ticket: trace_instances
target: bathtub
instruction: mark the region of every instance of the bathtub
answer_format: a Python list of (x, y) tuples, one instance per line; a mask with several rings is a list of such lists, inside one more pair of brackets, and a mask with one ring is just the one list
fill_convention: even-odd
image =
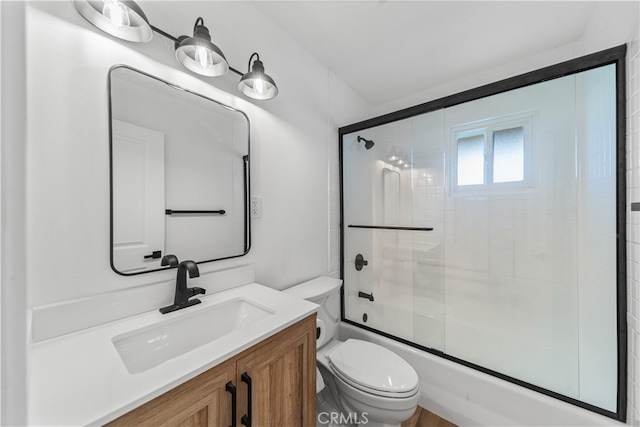
[(339, 336), (342, 341), (350, 338), (361, 339), (379, 344), (395, 352), (412, 365), (419, 375), (421, 390), (420, 406), (460, 426), (626, 426), (615, 420), (486, 374), (346, 323), (341, 322), (339, 328)]

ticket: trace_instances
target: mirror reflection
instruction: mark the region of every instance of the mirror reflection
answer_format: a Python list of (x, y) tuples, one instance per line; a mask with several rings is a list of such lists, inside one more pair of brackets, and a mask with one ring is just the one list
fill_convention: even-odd
[(115, 272), (126, 275), (137, 274), (158, 270), (162, 256), (173, 253), (181, 260), (204, 262), (240, 256), (247, 253), (250, 245), (248, 213), (249, 151), (249, 123), (245, 113), (127, 66), (116, 66), (110, 70), (111, 171), (111, 264)]

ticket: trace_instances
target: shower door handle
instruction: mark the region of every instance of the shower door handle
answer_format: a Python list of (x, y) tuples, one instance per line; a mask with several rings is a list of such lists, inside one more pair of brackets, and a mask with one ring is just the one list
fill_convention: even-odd
[(363, 255), (358, 253), (355, 259), (355, 267), (357, 271), (361, 271), (363, 267), (368, 265), (368, 261), (364, 259)]

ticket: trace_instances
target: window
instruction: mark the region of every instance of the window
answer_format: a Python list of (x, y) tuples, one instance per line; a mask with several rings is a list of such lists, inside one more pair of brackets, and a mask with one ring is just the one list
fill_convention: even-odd
[(485, 168), (485, 146), (484, 135), (473, 135), (475, 136), (462, 137), (457, 140), (457, 185), (473, 185), (484, 184)]
[(530, 120), (528, 118), (523, 120), (504, 122), (493, 121), (481, 127), (454, 130), (454, 163), (455, 169), (453, 176), (455, 183), (455, 189), (473, 188), (493, 186), (498, 187), (526, 186), (528, 182), (528, 132)]
[(493, 174), (492, 183), (521, 182), (524, 178), (524, 130), (522, 126), (504, 129), (493, 132), (493, 148), (492, 152)]

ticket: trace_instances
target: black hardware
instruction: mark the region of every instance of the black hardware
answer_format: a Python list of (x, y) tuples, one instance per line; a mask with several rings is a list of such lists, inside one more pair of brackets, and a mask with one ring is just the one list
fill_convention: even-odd
[(363, 254), (357, 254), (356, 258), (355, 259), (355, 267), (357, 271), (358, 271), (362, 270), (363, 266), (367, 266), (368, 265), (368, 261), (364, 260), (364, 257), (361, 255)]
[[(190, 278), (194, 278), (199, 277), (199, 271), (196, 263), (189, 259), (178, 264), (174, 304), (160, 309), (160, 313), (164, 314), (178, 310), (201, 303), (199, 299), (188, 300), (193, 296), (199, 294), (205, 294), (206, 290), (198, 287), (188, 288), (187, 285), (187, 271)], [(167, 255), (162, 260), (161, 265), (176, 265), (169, 263), (173, 262), (177, 263), (177, 258), (173, 255)]]
[(357, 136), (357, 142), (361, 142), (364, 141), (365, 143), (365, 145), (364, 145), (367, 150), (371, 149), (374, 145), (375, 143), (371, 140), (369, 140), (359, 136)]
[(179, 263), (178, 259), (175, 255), (169, 254), (167, 254), (162, 258), (161, 262), (161, 266), (177, 266)]
[(254, 52), (250, 57), (248, 63), (247, 69), (247, 73), (251, 72), (252, 71), (251, 62), (255, 55), (257, 61), (260, 61), (260, 63), (263, 63), (260, 60), (259, 55), (257, 52)]
[(358, 297), (367, 299), (371, 302), (375, 301), (374, 300), (374, 298), (373, 293), (368, 294), (360, 291), (358, 294)]
[(165, 212), (166, 215), (183, 214), (216, 214), (223, 215), (227, 212), (224, 210), (178, 210), (166, 209)]
[(175, 43), (180, 41), (175, 37), (156, 27), (152, 25), (150, 25), (150, 26), (152, 30), (173, 41)]
[(434, 229), (431, 227), (414, 227), (392, 226), (385, 226), (363, 225), (348, 225), (349, 228), (373, 229), (399, 230), (414, 231), (431, 231)]
[(161, 251), (153, 251), (152, 254), (146, 255), (142, 258), (147, 259), (156, 259), (161, 257)]
[(252, 417), (251, 413), (252, 401), (252, 383), (251, 385), (252, 379), (246, 372), (241, 375), (241, 381), (247, 383), (247, 391), (248, 395), (247, 404), (247, 413), (241, 417), (241, 424), (246, 426), (251, 427), (251, 417)]
[(322, 328), (318, 327), (316, 329), (316, 339), (319, 339), (321, 334), (321, 329)]
[(243, 161), (244, 195), (243, 193), (245, 206), (244, 207), (244, 227), (245, 235), (244, 233), (245, 240), (244, 244), (245, 250), (245, 254), (249, 252), (251, 241), (251, 234), (249, 212), (249, 206), (250, 202), (249, 198), (250, 192), (249, 162), (249, 155), (243, 155)]
[(231, 394), (232, 402), (231, 400), (232, 410), (231, 408), (232, 418), (231, 427), (236, 427), (236, 417), (237, 395), (237, 389), (235, 385), (230, 381), (226, 383), (225, 390)]
[(364, 313), (363, 316), (363, 322), (366, 323), (368, 319), (368, 317), (367, 313)]
[(632, 202), (631, 205), (631, 211), (640, 211), (640, 202)]

